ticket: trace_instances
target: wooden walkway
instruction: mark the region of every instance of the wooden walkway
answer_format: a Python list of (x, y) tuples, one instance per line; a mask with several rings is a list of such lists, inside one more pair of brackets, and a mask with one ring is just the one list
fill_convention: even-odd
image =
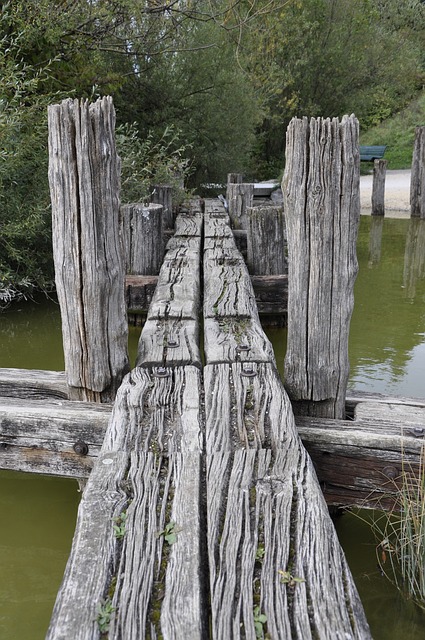
[[(178, 216), (175, 235), (170, 241), (142, 335), (136, 369), (126, 376), (119, 390), (101, 449), (82, 497), (72, 549), (47, 636), (51, 640), (107, 638), (119, 639), (168, 638), (172, 639), (291, 638), (367, 639), (370, 633), (354, 583), (340, 547), (311, 462), (298, 436), (290, 404), (278, 375), (271, 346), (260, 326), (252, 285), (244, 261), (235, 246), (228, 219), (216, 202), (206, 202), (206, 213), (195, 207)], [(201, 351), (201, 330), (205, 348)]]

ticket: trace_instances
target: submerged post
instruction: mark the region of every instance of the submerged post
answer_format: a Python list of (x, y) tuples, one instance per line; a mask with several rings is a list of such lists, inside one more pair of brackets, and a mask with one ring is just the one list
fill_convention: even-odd
[(425, 126), (416, 127), (411, 174), (410, 198), (411, 212), (411, 217), (417, 217), (425, 220)]
[(372, 200), (372, 206), (371, 215), (376, 216), (385, 216), (385, 184), (386, 172), (388, 161), (384, 159), (376, 159), (374, 162), (373, 177)]
[(296, 413), (326, 417), (343, 418), (345, 411), (345, 397), (349, 371), (348, 350), (349, 325), (354, 302), (353, 289), (358, 267), (356, 253), (356, 241), (360, 213), (358, 123), (354, 116), (344, 116), (343, 120), (316, 118), (292, 119), (287, 131), (286, 152), (286, 166), (282, 184), (288, 240), (288, 343), (285, 364), (285, 384)]
[(88, 102), (69, 99), (48, 108), (49, 136), (49, 178), (52, 206), (53, 248), (56, 284), (61, 311), (65, 365), (71, 399), (101, 402), (112, 401), (124, 374), (128, 371), (127, 337), (128, 331), (124, 292), (125, 273), (120, 216), (120, 163), (116, 152), (114, 139), (115, 113), (111, 97), (105, 97), (90, 106)]

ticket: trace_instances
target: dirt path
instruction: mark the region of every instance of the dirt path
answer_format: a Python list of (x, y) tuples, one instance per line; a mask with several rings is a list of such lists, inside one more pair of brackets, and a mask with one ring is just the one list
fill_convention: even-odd
[[(385, 217), (410, 217), (410, 180), (411, 172), (409, 168), (405, 170), (388, 170), (386, 173), (385, 198)], [(360, 177), (360, 189), (361, 211), (362, 215), (370, 215), (371, 211), (372, 184), (373, 178), (372, 174)]]

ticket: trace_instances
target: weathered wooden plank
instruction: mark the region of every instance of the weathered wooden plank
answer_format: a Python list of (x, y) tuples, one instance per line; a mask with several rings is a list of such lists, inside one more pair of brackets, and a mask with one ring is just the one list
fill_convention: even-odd
[(61, 311), (65, 365), (71, 397), (78, 400), (111, 401), (128, 367), (127, 338), (128, 331), (124, 295), (124, 279), (125, 275), (119, 205), (119, 163), (114, 140), (115, 114), (111, 97), (105, 97), (90, 106), (87, 101), (65, 100), (60, 105), (51, 105), (48, 110), (49, 130), (49, 180), (52, 204), (53, 251), (56, 285)]
[(292, 119), (287, 131), (286, 167), (282, 185), (288, 237), (289, 265), (288, 344), (285, 361), (285, 384), (297, 413), (308, 413), (330, 417), (343, 417), (349, 369), (348, 356), (348, 329), (354, 302), (353, 287), (357, 272), (356, 243), (358, 223), (360, 214), (358, 144), (358, 122), (354, 116), (345, 116), (340, 123), (338, 119)]
[(144, 454), (133, 452), (131, 459), (131, 465), (128, 478), (132, 499), (127, 512), (125, 533), (121, 558), (116, 577), (116, 587), (113, 602), (117, 612), (112, 622), (108, 637), (112, 639), (125, 638), (181, 638), (198, 639), (205, 638), (206, 626), (205, 580), (199, 542), (201, 525), (200, 504), (200, 488), (201, 472), (200, 455), (176, 453), (165, 457), (159, 457), (151, 453)]
[(236, 229), (247, 229), (247, 208), (252, 206), (254, 194), (254, 185), (250, 183), (228, 183), (227, 188), (227, 201), (229, 214), (232, 226)]
[(209, 277), (204, 280), (204, 318), (213, 318), (223, 316), (235, 316), (258, 319), (258, 313), (255, 303), (255, 297), (247, 269), (242, 257), (236, 248), (223, 252), (218, 246), (214, 249), (204, 251), (204, 273), (208, 273)]
[(68, 387), (65, 372), (37, 370), (13, 368), (0, 368), (0, 396), (5, 396), (30, 399), (59, 398), (68, 399)]
[(51, 400), (28, 400), (12, 398), (0, 398), (0, 468), (79, 478), (88, 476), (99, 453), (112, 407), (105, 405), (98, 405), (92, 409), (90, 404), (63, 400), (55, 402)]
[(164, 320), (166, 319), (146, 320), (139, 341), (136, 366), (172, 366), (193, 364), (201, 369), (202, 363), (199, 345), (199, 323), (194, 320), (175, 318)]
[(158, 276), (126, 276), (125, 282), (126, 290), (126, 303), (128, 311), (140, 310), (147, 311), (152, 301), (158, 280)]
[(265, 448), (270, 447), (274, 450), (290, 444), (297, 435), (288, 431), (285, 422), (291, 411), (290, 403), (286, 395), (281, 393), (281, 385), (272, 365), (268, 363), (245, 362), (243, 363), (208, 365), (204, 368), (205, 406), (206, 420), (206, 450), (207, 454), (222, 450), (229, 451), (242, 447), (251, 448)]
[(249, 361), (260, 362), (271, 362), (274, 358), (273, 349), (271, 344), (258, 323), (250, 318), (228, 317), (220, 318), (206, 318), (204, 324), (204, 351), (206, 364), (241, 362)]
[(192, 236), (194, 237), (187, 236), (173, 235), (168, 241), (166, 247), (167, 252), (177, 250), (182, 250), (186, 251), (190, 255), (199, 253), (201, 249), (201, 244), (202, 240), (200, 236)]
[(253, 288), (257, 307), (259, 314), (286, 314), (288, 307), (288, 279), (287, 275), (257, 276), (251, 276), (251, 281)]
[[(209, 502), (208, 543), (210, 566), (212, 634), (213, 638), (255, 638), (254, 609), (266, 616), (262, 631), (275, 638), (371, 638), (358, 595), (353, 588), (349, 570), (339, 544), (330, 518), (322, 518), (326, 508), (318, 486), (310, 484), (308, 478), (313, 474), (309, 460), (299, 449), (273, 453), (269, 450), (246, 451), (208, 455), (207, 478), (211, 498)], [(328, 568), (329, 558), (333, 566), (332, 572)]]
[(116, 558), (120, 543), (114, 532), (114, 521), (127, 508), (128, 498), (125, 487), (129, 461), (127, 452), (108, 452), (104, 450), (93, 469), (85, 489), (79, 506), (76, 529), (70, 556), (67, 564), (63, 581), (59, 591), (46, 638), (50, 640), (95, 640), (101, 637), (97, 621), (99, 611), (111, 588), (112, 578), (116, 572)]
[(154, 295), (148, 313), (148, 319), (167, 318), (186, 318), (196, 320), (199, 314), (200, 304), (200, 265), (198, 260), (189, 257), (173, 260), (165, 260), (161, 269), (160, 275)]
[(202, 235), (203, 219), (202, 213), (199, 207), (191, 207), (190, 210), (185, 211), (183, 208), (177, 217), (175, 223), (175, 235), (180, 236), (188, 236), (190, 237)]

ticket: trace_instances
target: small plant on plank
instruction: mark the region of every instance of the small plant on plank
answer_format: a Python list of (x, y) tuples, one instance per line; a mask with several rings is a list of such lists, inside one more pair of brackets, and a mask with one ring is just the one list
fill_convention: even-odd
[(257, 549), (255, 558), (257, 562), (262, 562), (263, 559), (265, 554), (265, 550), (263, 546), (261, 545), (259, 545)]
[(114, 531), (115, 537), (119, 540), (123, 538), (125, 534), (126, 522), (127, 515), (126, 511), (123, 511), (118, 517), (114, 519), (113, 529)]
[(170, 545), (174, 544), (176, 542), (177, 538), (177, 534), (179, 531), (176, 527), (176, 523), (171, 521), (165, 527), (162, 531), (158, 533), (158, 537), (163, 536), (165, 541)]
[(255, 606), (253, 611), (254, 623), (256, 638), (264, 638), (265, 626), (267, 622), (267, 616), (261, 613), (260, 606)]
[(305, 582), (306, 581), (302, 578), (294, 576), (288, 571), (284, 571), (280, 570), (278, 572), (281, 576), (281, 583), (286, 584), (290, 587), (293, 588), (298, 584)]
[(102, 601), (98, 608), (98, 614), (96, 620), (101, 634), (107, 634), (112, 617), (112, 616), (116, 609), (112, 605), (110, 598), (105, 599), (107, 600)]

